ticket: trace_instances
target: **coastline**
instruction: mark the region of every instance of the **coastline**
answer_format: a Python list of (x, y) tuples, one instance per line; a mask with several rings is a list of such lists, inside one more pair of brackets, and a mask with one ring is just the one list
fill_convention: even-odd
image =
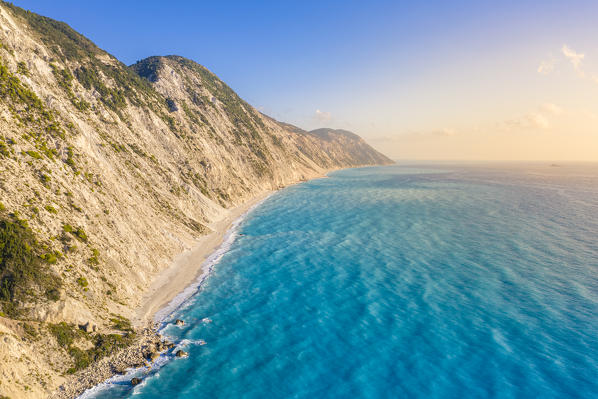
[[(152, 370), (153, 361), (147, 359), (150, 354), (163, 352), (158, 349), (166, 342), (160, 333), (161, 321), (156, 319), (158, 314), (162, 320), (176, 310), (178, 306), (191, 296), (204, 279), (200, 279), (202, 275), (208, 275), (214, 263), (208, 261), (211, 256), (216, 254), (234, 225), (271, 195), (284, 188), (309, 181), (328, 177), (328, 173), (346, 168), (334, 168), (324, 172), (322, 175), (289, 184), (276, 190), (269, 190), (262, 192), (245, 202), (226, 211), (221, 219), (209, 224), (212, 232), (199, 238), (192, 248), (181, 253), (174, 258), (170, 266), (155, 276), (150, 287), (143, 297), (141, 306), (137, 308), (131, 322), (139, 334), (132, 345), (114, 354), (100, 360), (74, 375), (50, 394), (48, 398), (59, 399), (86, 398), (96, 390), (107, 387), (111, 380), (128, 381), (141, 369)], [(191, 292), (186, 296), (187, 288)]]
[(130, 321), (138, 332), (134, 344), (112, 355), (100, 360), (74, 375), (50, 394), (48, 398), (59, 399), (84, 398), (95, 389), (114, 379), (130, 380), (131, 376), (141, 368), (152, 369), (152, 362), (147, 360), (149, 354), (162, 352), (157, 350), (165, 341), (159, 332), (160, 323), (155, 320), (157, 313), (166, 310), (161, 317), (165, 317), (174, 311), (179, 304), (185, 301), (190, 295), (180, 297), (190, 287), (194, 293), (201, 281), (200, 277), (208, 274), (211, 269), (207, 262), (211, 256), (217, 252), (236, 223), (241, 222), (248, 213), (276, 191), (269, 190), (260, 193), (249, 200), (223, 213), (223, 217), (209, 225), (213, 232), (199, 238), (191, 249), (185, 251), (176, 256), (169, 267), (154, 277), (153, 281), (143, 298), (141, 306), (136, 309), (134, 318)]
[[(207, 259), (221, 246), (234, 223), (271, 195), (275, 191), (265, 191), (244, 203), (228, 210), (224, 217), (210, 225), (212, 232), (199, 238), (192, 248), (179, 254), (173, 261), (169, 267), (157, 275), (142, 300), (142, 304), (136, 311), (134, 317), (131, 321), (137, 329), (154, 323), (157, 313), (169, 308), (170, 304), (203, 274), (210, 270), (203, 270)], [(173, 309), (162, 315), (167, 316)], [(185, 298), (181, 298), (183, 302)]]

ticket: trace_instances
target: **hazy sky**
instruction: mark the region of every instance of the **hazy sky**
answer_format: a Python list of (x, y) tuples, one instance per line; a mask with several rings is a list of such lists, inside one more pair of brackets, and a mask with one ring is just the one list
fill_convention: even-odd
[(309, 129), (323, 126), (353, 130), (390, 157), (402, 159), (485, 159), (598, 160), (598, 1), (411, 1), (227, 1), (72, 1), (22, 0), (14, 4), (66, 22), (127, 64), (152, 55), (180, 54), (207, 66), (254, 106), (273, 117)]

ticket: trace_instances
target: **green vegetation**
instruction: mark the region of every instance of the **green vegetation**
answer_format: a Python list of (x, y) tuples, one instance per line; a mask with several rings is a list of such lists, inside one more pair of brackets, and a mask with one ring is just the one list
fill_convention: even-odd
[(4, 313), (12, 317), (18, 317), (20, 313), (20, 305), (24, 302), (37, 300), (40, 294), (45, 295), (48, 299), (52, 299), (51, 291), (60, 288), (61, 280), (52, 271), (45, 267), (40, 256), (42, 249), (36, 238), (34, 233), (27, 225), (26, 221), (13, 214), (13, 217), (0, 216), (0, 305)]
[(40, 143), (36, 145), (37, 149), (41, 151), (45, 156), (51, 160), (54, 160), (55, 156), (59, 155), (58, 154), (57, 150), (55, 148), (51, 148), (51, 149), (47, 147), (47, 143), (45, 141), (41, 141)]
[[(164, 99), (152, 88), (150, 84), (124, 65), (115, 59), (109, 63), (99, 60), (98, 56), (109, 56), (88, 39), (74, 30), (66, 24), (25, 10), (9, 3), (4, 3), (15, 15), (23, 19), (40, 40), (62, 61), (75, 61), (82, 66), (72, 73), (67, 70), (56, 70), (57, 81), (69, 92), (73, 92), (70, 84), (73, 74), (81, 84), (88, 89), (93, 88), (102, 96), (98, 100), (124, 120), (124, 116), (121, 111), (127, 104), (125, 99), (136, 105), (164, 104)], [(87, 110), (90, 105), (85, 101), (76, 99), (73, 94), (71, 100), (76, 107), (81, 110)], [(105, 84), (109, 81), (114, 84)]]
[(44, 173), (40, 173), (39, 178), (43, 185), (47, 185), (50, 182), (51, 178), (50, 176)]
[(88, 286), (88, 282), (86, 278), (82, 276), (76, 279), (77, 283), (80, 287), (85, 288)]
[(71, 83), (74, 77), (73, 76), (68, 69), (60, 69), (54, 64), (50, 62), (50, 66), (55, 77), (59, 85), (68, 92), (71, 92)]
[(43, 110), (43, 106), (41, 101), (34, 92), (25, 87), (18, 78), (8, 71), (8, 69), (5, 65), (0, 63), (0, 97), (11, 100), (13, 103), (22, 104), (28, 108), (26, 109)]
[(51, 205), (46, 205), (45, 207), (46, 211), (48, 211), (50, 213), (57, 214), (57, 210)]
[(31, 150), (27, 151), (26, 150), (26, 154), (35, 159), (40, 159), (43, 157), (38, 152)]
[[(98, 360), (113, 353), (119, 349), (129, 346), (134, 340), (136, 335), (130, 327), (130, 321), (128, 324), (129, 328), (125, 329), (119, 329), (126, 334), (91, 334), (63, 322), (49, 325), (49, 330), (56, 339), (58, 344), (67, 351), (73, 361), (73, 366), (67, 370), (67, 373), (72, 374), (79, 370), (83, 369), (93, 362)], [(80, 349), (74, 345), (77, 340), (85, 340), (93, 342), (93, 348), (86, 350)], [(127, 322), (129, 321), (119, 316), (119, 318)]]
[(91, 66), (81, 66), (74, 72), (80, 84), (87, 89), (95, 89), (100, 95), (100, 101), (110, 109), (116, 112), (121, 118), (120, 110), (127, 105), (125, 98), (124, 90), (117, 88), (111, 88), (106, 86), (98, 73), (97, 69)]
[(0, 155), (5, 156), (3, 157), (8, 157), (10, 156), (10, 152), (9, 148), (3, 140), (0, 140)]
[(137, 144), (133, 143), (129, 143), (128, 145), (134, 153), (143, 158), (147, 158), (148, 156)]
[(92, 251), (92, 255), (89, 259), (88, 257), (88, 262), (92, 265), (98, 265), (99, 263), (99, 252), (96, 248), (92, 248), (91, 251)]
[(70, 71), (67, 69), (60, 69), (55, 65), (51, 63), (50, 65), (52, 69), (54, 75), (58, 83), (65, 91), (71, 102), (77, 109), (81, 111), (85, 111), (90, 108), (90, 104), (83, 100), (77, 98), (72, 90), (72, 82), (74, 78)]
[(61, 251), (56, 250), (44, 254), (40, 256), (45, 261), (50, 264), (54, 264), (56, 263), (58, 259), (63, 259), (63, 255)]
[(201, 126), (204, 124), (198, 117), (189, 107), (184, 101), (180, 104), (184, 112), (191, 122), (199, 126)]
[[(48, 137), (64, 139), (66, 138), (65, 132), (60, 125), (55, 119), (53, 112), (46, 110), (42, 102), (33, 91), (26, 87), (15, 75), (10, 73), (5, 65), (0, 62), (0, 99), (7, 104), (18, 124), (26, 125), (32, 129), (22, 136), (27, 140), (34, 141), (35, 146), (38, 151), (30, 150), (25, 153), (35, 159), (42, 159), (42, 154), (52, 160), (58, 155), (56, 148), (51, 148), (48, 144)], [(9, 152), (5, 145), (0, 145), (0, 153), (5, 156), (9, 156)]]
[(95, 54), (101, 52), (91, 41), (75, 31), (63, 22), (57, 21), (28, 11), (9, 3), (3, 2), (4, 6), (9, 8), (16, 15), (24, 19), (32, 30), (36, 31), (41, 40), (58, 56), (63, 59), (76, 60), (87, 54)]
[[(265, 176), (271, 174), (268, 164), (272, 157), (266, 146), (263, 135), (276, 136), (270, 135), (260, 116), (250, 105), (245, 102), (229, 87), (203, 66), (182, 57), (174, 56), (164, 57), (177, 63), (181, 67), (198, 75), (201, 80), (201, 86), (209, 92), (215, 100), (199, 93), (195, 84), (188, 78), (185, 82), (185, 89), (194, 104), (200, 108), (211, 107), (224, 112), (229, 120), (235, 127), (232, 132), (235, 137), (235, 145), (246, 145), (249, 151), (254, 157), (252, 165), (258, 176)], [(160, 57), (151, 57), (133, 65), (132, 68), (149, 81), (156, 81), (162, 62)], [(203, 123), (210, 126), (204, 115), (191, 109), (184, 102), (180, 105), (191, 122), (198, 124), (198, 119)], [(162, 117), (170, 126), (174, 132), (176, 128), (174, 121), (169, 121), (168, 117)], [(280, 141), (273, 141), (277, 145), (281, 145)], [(174, 101), (167, 106), (175, 106)], [(221, 103), (221, 107), (215, 105)]]
[(25, 333), (26, 334), (31, 338), (36, 339), (38, 338), (38, 333), (37, 329), (30, 324), (28, 323), (23, 323), (23, 325), (22, 326)]
[(109, 320), (113, 323), (112, 327), (117, 330), (129, 332), (133, 332), (133, 329), (130, 321), (122, 316), (113, 314), (113, 317)]
[(84, 230), (81, 227), (75, 228), (69, 224), (64, 224), (63, 227), (63, 231), (67, 233), (70, 233), (76, 238), (83, 242), (87, 242), (88, 241), (88, 237)]
[(17, 63), (17, 73), (22, 75), (27, 76), (29, 75), (29, 72), (25, 63), (25, 62), (21, 62), (23, 61)]
[(88, 237), (87, 235), (81, 227), (78, 227), (73, 233), (76, 238), (83, 242), (87, 242), (88, 241)]
[(72, 146), (68, 146), (67, 149), (67, 157), (65, 161), (66, 164), (72, 168), (72, 169), (75, 173), (78, 172), (74, 159), (74, 152)]

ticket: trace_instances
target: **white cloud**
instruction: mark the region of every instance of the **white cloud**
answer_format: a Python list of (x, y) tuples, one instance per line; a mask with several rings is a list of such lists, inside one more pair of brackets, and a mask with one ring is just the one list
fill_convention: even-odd
[(527, 122), (530, 127), (543, 129), (551, 127), (550, 126), (550, 124), (547, 118), (543, 115), (539, 113), (530, 113), (525, 117)]
[(585, 54), (581, 53), (578, 53), (569, 47), (565, 43), (562, 48), (562, 52), (565, 57), (571, 62), (575, 70), (583, 77), (583, 72), (581, 69), (581, 64), (584, 58), (585, 58)]
[[(559, 59), (564, 59), (571, 63), (576, 74), (582, 79), (588, 79), (598, 84), (598, 75), (587, 76), (584, 70), (583, 61), (585, 60), (586, 54), (578, 52), (574, 50), (564, 43), (561, 50), (562, 55)], [(537, 68), (537, 72), (544, 75), (548, 75), (553, 72), (558, 61), (556, 58), (552, 57), (548, 60), (542, 60)]]
[(317, 121), (322, 122), (330, 121), (332, 117), (330, 112), (325, 112), (318, 109), (316, 109), (314, 116), (314, 117)]
[(557, 105), (552, 103), (546, 103), (542, 105), (541, 106), (540, 108), (543, 112), (554, 115), (559, 115), (563, 113), (563, 109)]
[(550, 123), (546, 117), (540, 113), (536, 112), (531, 112), (522, 116), (505, 122), (507, 130), (518, 129), (545, 129), (550, 127)]
[(547, 61), (542, 61), (537, 69), (537, 72), (546, 75), (550, 74), (554, 69), (555, 63), (555, 61), (556, 60), (552, 59)]
[(562, 107), (552, 103), (544, 103), (538, 107), (538, 109), (527, 113), (519, 117), (504, 122), (498, 125), (507, 131), (516, 130), (528, 130), (533, 129), (538, 130), (542, 130), (551, 128), (551, 119), (564, 113), (564, 111)]

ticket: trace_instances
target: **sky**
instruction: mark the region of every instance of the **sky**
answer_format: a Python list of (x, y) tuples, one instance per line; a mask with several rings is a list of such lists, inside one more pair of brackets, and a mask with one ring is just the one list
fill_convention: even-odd
[(354, 1), (350, 0), (254, 1), (127, 1), (14, 0), (14, 4), (67, 23), (128, 65), (151, 55), (182, 55), (207, 67), (257, 109), (277, 119), (309, 130), (321, 127), (348, 129), (360, 135), (376, 148), (395, 159), (432, 160), (513, 160), (598, 161), (598, 1), (443, 1)]

